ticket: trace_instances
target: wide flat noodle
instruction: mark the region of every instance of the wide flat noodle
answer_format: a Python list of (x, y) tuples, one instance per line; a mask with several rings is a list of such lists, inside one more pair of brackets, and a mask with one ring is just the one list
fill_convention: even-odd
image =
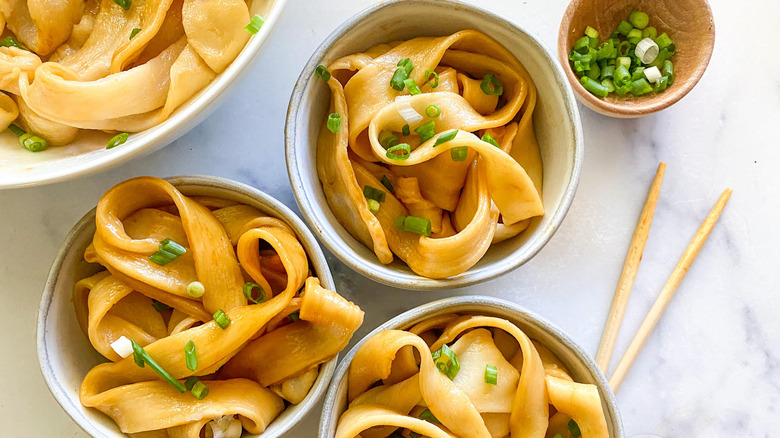
[(0, 4), (0, 10), (7, 21), (7, 26), (19, 39), (24, 45), (41, 55), (48, 55), (68, 39), (73, 26), (80, 18), (84, 0), (6, 0)]

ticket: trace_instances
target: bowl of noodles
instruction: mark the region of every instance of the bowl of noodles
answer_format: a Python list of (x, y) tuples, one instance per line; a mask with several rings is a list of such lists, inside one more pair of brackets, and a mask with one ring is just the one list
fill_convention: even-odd
[(337, 362), (337, 356), (363, 321), (361, 309), (337, 294), (322, 251), (301, 221), (284, 204), (248, 186), (221, 178), (194, 176), (167, 179), (140, 177), (122, 182), (105, 193), (96, 207), (74, 227), (54, 261), (42, 298), (37, 333), (39, 363), (45, 380), (54, 397), (77, 424), (93, 437), (214, 437), (218, 438), (279, 437), (299, 423), (323, 395)]
[(410, 310), (382, 324), (356, 344), (339, 365), (326, 395), (325, 407), (320, 421), (319, 438), (385, 437), (476, 438), (502, 437), (621, 438), (625, 436), (614, 395), (606, 379), (593, 360), (563, 332), (548, 321), (516, 304), (491, 297), (463, 296), (435, 301)]
[(227, 95), (257, 55), (278, 20), (286, 0), (263, 0), (248, 2), (241, 0), (119, 0), (115, 1), (73, 0), (54, 2), (47, 0), (5, 2), (0, 11), (5, 18), (0, 25), (0, 111), (0, 189), (38, 185), (64, 180), (106, 169), (169, 144), (206, 118)]
[(379, 282), (406, 289), (443, 289), (470, 285), (499, 276), (527, 262), (543, 247), (559, 227), (571, 204), (579, 177), (583, 148), (580, 118), (571, 88), (554, 56), (526, 31), (488, 11), (456, 1), (415, 0), (382, 2), (345, 22), (324, 41), (304, 68), (291, 97), (285, 133), (288, 171), (295, 198), (304, 216), (326, 247), (352, 269)]

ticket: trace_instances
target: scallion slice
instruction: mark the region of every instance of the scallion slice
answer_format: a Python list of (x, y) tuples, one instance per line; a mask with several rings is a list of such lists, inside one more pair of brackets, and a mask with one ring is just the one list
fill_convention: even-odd
[(374, 214), (378, 213), (381, 207), (381, 204), (377, 201), (373, 199), (367, 199), (367, 205), (370, 212)]
[(187, 368), (191, 371), (196, 371), (198, 364), (197, 357), (196, 348), (195, 344), (193, 340), (189, 340), (185, 346), (185, 360)]
[(33, 134), (28, 133), (14, 124), (10, 124), (7, 128), (19, 137), (18, 140), (19, 144), (32, 152), (39, 152), (48, 148), (48, 142), (43, 138)]
[(158, 364), (144, 349), (134, 341), (131, 340), (133, 351), (134, 362), (140, 367), (144, 367), (146, 363), (159, 375), (173, 386), (181, 393), (187, 392), (185, 386), (175, 379)]
[(131, 6), (131, 0), (113, 0), (114, 2), (115, 3), (121, 7), (126, 10), (129, 10)]
[(465, 161), (467, 157), (468, 153), (468, 149), (465, 145), (460, 147), (455, 147), (451, 149), (450, 148), (451, 159), (454, 161)]
[(500, 81), (496, 75), (492, 74), (488, 74), (484, 76), (484, 77), (480, 87), (484, 94), (489, 95), (499, 95), (499, 96), (503, 94), (503, 87)]
[(435, 122), (432, 120), (422, 125), (421, 125), (414, 130), (415, 133), (419, 134), (421, 138), (421, 142), (424, 142), (432, 138), (435, 134)]
[(668, 60), (664, 60), (662, 70), (662, 76), (664, 76), (668, 77), (668, 85), (672, 85), (674, 81), (674, 69), (672, 61)]
[(388, 190), (391, 194), (394, 194), (394, 188), (392, 184), (388, 178), (387, 179), (387, 175), (383, 175), (381, 182)]
[(193, 298), (198, 298), (202, 297), (205, 293), (205, 288), (202, 283), (198, 281), (193, 282), (189, 283), (186, 290), (188, 295)]
[(482, 141), (490, 144), (498, 148), (501, 148), (500, 144), (488, 133), (485, 133), (481, 138)]
[(581, 83), (586, 90), (595, 95), (601, 97), (605, 97), (609, 94), (609, 90), (599, 82), (589, 77), (585, 76), (580, 79)]
[[(259, 285), (252, 282), (248, 282), (243, 285), (243, 294), (247, 300), (253, 302), (254, 304), (258, 304), (265, 301), (266, 297), (264, 289)], [(257, 298), (255, 298), (254, 290), (257, 290)]]
[(376, 200), (378, 202), (383, 202), (385, 199), (385, 192), (377, 188), (368, 185), (364, 185), (363, 192), (364, 196), (368, 199)]
[(118, 134), (110, 139), (106, 147), (106, 149), (111, 149), (120, 145), (124, 144), (127, 140), (129, 136), (129, 133), (124, 132), (119, 134)]
[(300, 311), (296, 311), (289, 314), (288, 317), (292, 322), (296, 322), (300, 320)]
[(10, 35), (0, 40), (0, 46), (3, 47), (15, 47), (23, 50), (27, 49), (19, 43), (13, 36)]
[(316, 68), (315, 73), (315, 75), (321, 79), (326, 82), (330, 79), (331, 75), (331, 74), (324, 65), (320, 65)]
[(448, 142), (452, 140), (457, 136), (458, 130), (454, 130), (452, 131), (438, 136), (434, 144), (434, 147), (438, 146), (444, 143)]
[(390, 147), (394, 146), (400, 143), (399, 137), (393, 134), (389, 131), (382, 131), (379, 136), (380, 144), (386, 149)]
[[(425, 73), (425, 81), (431, 88), (435, 88), (438, 87), (439, 81), (439, 74), (432, 70), (426, 70)], [(433, 75), (433, 79), (431, 81), (431, 75)]]
[(572, 419), (568, 422), (567, 426), (569, 430), (569, 431), (574, 438), (577, 438), (581, 436), (581, 432), (577, 423)]
[(250, 21), (244, 28), (246, 31), (253, 35), (259, 32), (265, 21), (264, 18), (257, 14), (255, 14)]
[(191, 391), (195, 384), (199, 381), (198, 377), (194, 376), (191, 376), (186, 379), (185, 384), (184, 383), (186, 391)]
[(131, 32), (129, 38), (131, 40), (143, 29), (139, 28), (133, 28)]
[(441, 423), (434, 415), (429, 409), (426, 409), (419, 414), (419, 418), (429, 422), (437, 424), (441, 424)]
[(456, 376), (460, 369), (459, 362), (455, 353), (444, 343), (441, 348), (432, 354), (435, 363), (440, 372), (448, 376), (452, 381)]
[[(410, 144), (405, 143), (401, 143), (391, 147), (386, 150), (386, 156), (391, 159), (398, 160), (404, 160), (408, 159), (411, 152)], [(400, 154), (397, 154), (399, 151), (404, 153)]]
[(191, 392), (198, 400), (203, 400), (207, 396), (209, 392), (209, 388), (199, 380), (193, 385)]
[(411, 74), (412, 71), (414, 67), (412, 60), (410, 58), (406, 58), (401, 60), (397, 63), (397, 66), (403, 69), (407, 75)]
[(633, 29), (633, 25), (627, 21), (623, 20), (617, 27), (617, 32), (623, 36), (627, 36), (629, 32)]
[(645, 13), (638, 10), (633, 10), (629, 16), (629, 22), (636, 28), (640, 30), (645, 28), (649, 23), (649, 16)]
[(398, 67), (395, 71), (393, 76), (391, 80), (391, 87), (397, 91), (401, 91), (404, 89), (405, 85), (404, 81), (408, 79), (410, 74), (413, 69), (413, 64), (410, 58), (405, 58), (398, 62)]
[(426, 236), (430, 236), (431, 232), (431, 221), (428, 219), (412, 216), (400, 216), (395, 219), (396, 228), (402, 231), (407, 231)]
[(160, 242), (160, 247), (157, 252), (149, 257), (151, 261), (160, 265), (165, 266), (180, 256), (187, 252), (184, 247), (170, 239), (165, 239)]
[(419, 87), (415, 81), (411, 78), (408, 78), (403, 81), (405, 86), (409, 91), (411, 95), (414, 95), (421, 94), (421, 89), (420, 91)]
[(440, 116), (441, 112), (440, 108), (437, 106), (432, 104), (427, 107), (425, 111), (426, 115), (431, 118), (436, 118)]
[(597, 30), (590, 26), (587, 26), (585, 30), (585, 35), (589, 37), (590, 38), (594, 39), (598, 38), (599, 34)]
[(224, 329), (232, 322), (222, 309), (218, 309), (217, 312), (214, 313), (213, 318), (214, 320), (220, 328)]
[(484, 378), (485, 383), (492, 385), (497, 385), (497, 381), (498, 373), (496, 367), (491, 365), (486, 365), (485, 373)]
[(654, 90), (653, 89), (645, 78), (641, 78), (632, 82), (633, 87), (631, 91), (635, 96), (640, 96), (648, 93)]
[(341, 127), (342, 115), (337, 113), (332, 113), (328, 115), (327, 123), (327, 127), (331, 132), (336, 133), (340, 131)]
[(402, 135), (406, 136), (410, 135), (410, 128), (408, 124), (407, 124), (402, 127)]

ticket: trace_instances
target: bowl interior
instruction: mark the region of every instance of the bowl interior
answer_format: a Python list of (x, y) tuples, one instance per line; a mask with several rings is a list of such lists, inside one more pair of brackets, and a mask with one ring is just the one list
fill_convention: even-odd
[[(289, 110), (286, 131), (288, 169), (295, 197), (305, 217), (329, 249), (347, 265), (364, 275), (382, 283), (409, 289), (440, 289), (464, 286), (495, 277), (526, 262), (541, 249), (559, 226), (570, 204), (578, 180), (582, 149), (582, 138), (579, 114), (569, 85), (559, 65), (543, 46), (529, 34), (499, 17), (475, 7), (455, 2), (431, 0), (408, 0), (383, 3), (347, 21), (322, 44), (306, 66), (295, 88)], [(318, 64), (326, 65), (343, 56), (363, 51), (376, 44), (422, 36), (443, 36), (465, 29), (476, 29), (492, 37), (512, 52), (528, 70), (538, 90), (538, 101), (533, 120), (543, 160), (543, 199), (546, 210), (545, 216), (534, 220), (528, 230), (514, 238), (491, 247), (482, 259), (465, 273), (442, 280), (423, 278), (414, 273), (398, 259), (388, 266), (380, 264), (373, 252), (351, 236), (339, 223), (330, 210), (316, 172), (316, 144), (319, 130), (328, 110), (331, 92), (323, 82), (315, 78), (314, 70)]]
[[(559, 58), (576, 93), (585, 105), (602, 114), (626, 117), (636, 117), (666, 108), (679, 100), (692, 89), (701, 77), (708, 64), (713, 49), (715, 35), (713, 17), (707, 0), (573, 0), (564, 13), (559, 32)], [(675, 43), (678, 50), (673, 58), (675, 77), (674, 84), (661, 93), (652, 93), (637, 97), (630, 94), (624, 97), (612, 94), (600, 100), (583, 88), (568, 62), (568, 54), (578, 39), (583, 36), (586, 27), (591, 26), (599, 32), (599, 40), (602, 41), (613, 32), (622, 20), (627, 20), (632, 9), (639, 9), (648, 14), (650, 18), (649, 26), (655, 27), (659, 34), (666, 32)]]
[[(72, 303), (73, 286), (77, 281), (102, 269), (99, 265), (86, 263), (83, 259), (84, 250), (91, 243), (95, 228), (95, 213), (93, 209), (74, 227), (57, 257), (50, 273), (42, 300), (38, 323), (38, 350), (40, 366), (49, 389), (63, 408), (79, 426), (94, 437), (124, 437), (114, 422), (97, 410), (83, 407), (79, 401), (79, 391), (83, 378), (92, 367), (106, 361), (92, 346), (78, 325)], [(253, 206), (270, 215), (283, 220), (294, 229), (305, 249), (312, 267), (325, 287), (334, 288), (334, 284), (322, 252), (315, 239), (298, 218), (282, 204), (265, 194), (247, 186), (222, 179), (205, 177), (185, 177), (168, 179), (185, 195), (194, 196), (199, 195), (225, 198)], [(296, 425), (313, 407), (325, 391), (336, 366), (337, 358), (321, 365), (320, 373), (308, 395), (300, 404), (290, 406), (270, 424), (262, 437), (278, 437)]]
[(231, 65), (208, 85), (182, 105), (164, 122), (145, 131), (131, 135), (124, 145), (109, 150), (105, 148), (112, 134), (95, 131), (81, 131), (73, 143), (59, 147), (53, 147), (39, 153), (31, 153), (19, 145), (16, 136), (6, 130), (0, 134), (0, 189), (36, 185), (64, 180), (111, 167), (133, 157), (148, 153), (169, 144), (206, 118), (227, 95), (227, 91), (234, 85), (258, 52), (277, 21), (286, 0), (259, 0), (250, 3), (250, 14), (259, 14), (266, 18), (266, 23), (259, 33), (253, 36)]
[(549, 348), (568, 368), (576, 382), (593, 384), (598, 387), (611, 438), (623, 438), (623, 429), (615, 398), (605, 378), (593, 360), (563, 332), (547, 320), (515, 304), (498, 299), (488, 297), (466, 296), (436, 301), (405, 312), (382, 325), (363, 338), (345, 357), (338, 368), (326, 396), (325, 408), (320, 423), (319, 438), (330, 438), (334, 437), (338, 420), (347, 407), (348, 370), (355, 353), (363, 342), (378, 332), (390, 329), (407, 329), (424, 320), (446, 313), (467, 313), (501, 317), (517, 325), (525, 334)]

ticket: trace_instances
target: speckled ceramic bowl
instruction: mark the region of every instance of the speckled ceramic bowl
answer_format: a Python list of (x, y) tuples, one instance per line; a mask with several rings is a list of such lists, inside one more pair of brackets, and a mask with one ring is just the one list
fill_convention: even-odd
[[(95, 228), (95, 210), (93, 209), (76, 224), (64, 242), (52, 266), (46, 283), (39, 310), (37, 332), (37, 348), (40, 368), (46, 383), (59, 404), (84, 431), (96, 438), (113, 438), (126, 437), (109, 417), (96, 410), (82, 406), (79, 400), (79, 390), (83, 378), (92, 367), (106, 361), (92, 346), (78, 325), (72, 302), (73, 285), (79, 280), (96, 272), (100, 267), (85, 262), (83, 256), (85, 248), (91, 243)], [(292, 227), (306, 251), (311, 265), (324, 286), (333, 290), (335, 286), (323, 253), (312, 234), (295, 214), (280, 202), (259, 190), (228, 179), (204, 176), (187, 176), (167, 179), (184, 194), (190, 196), (211, 196), (234, 200), (254, 207), (285, 222)], [(247, 437), (279, 438), (301, 421), (315, 405), (325, 391), (336, 366), (337, 357), (321, 366), (319, 375), (308, 395), (300, 404), (290, 406), (272, 422), (262, 435), (243, 435)]]
[[(442, 289), (465, 286), (496, 277), (514, 269), (531, 259), (549, 240), (560, 225), (572, 202), (579, 177), (583, 151), (583, 139), (579, 113), (571, 87), (554, 55), (529, 33), (499, 16), (474, 6), (450, 0), (389, 0), (380, 3), (346, 21), (323, 42), (306, 65), (294, 89), (289, 106), (285, 131), (287, 164), (293, 192), (304, 217), (327, 248), (352, 269), (378, 282), (405, 289)], [(422, 36), (436, 36), (447, 35), (463, 29), (476, 29), (490, 36), (506, 47), (521, 61), (532, 77), (538, 90), (538, 103), (534, 115), (535, 132), (538, 138), (544, 165), (543, 198), (547, 214), (534, 220), (528, 230), (514, 238), (493, 246), (476, 265), (462, 274), (444, 279), (430, 279), (416, 275), (399, 259), (388, 265), (381, 264), (373, 252), (349, 234), (330, 211), (316, 169), (316, 147), (318, 132), (329, 108), (330, 92), (326, 85), (313, 74), (317, 66), (329, 64), (340, 57), (362, 51), (376, 44)]]
[(407, 329), (424, 320), (446, 313), (466, 313), (502, 317), (515, 324), (531, 338), (546, 346), (569, 368), (575, 381), (592, 384), (598, 387), (611, 438), (624, 438), (624, 433), (622, 423), (614, 395), (606, 379), (592, 358), (577, 345), (560, 329), (542, 317), (514, 303), (494, 298), (481, 296), (461, 296), (432, 302), (412, 309), (384, 323), (367, 335), (347, 353), (339, 365), (326, 395), (324, 406), (319, 428), (319, 438), (333, 438), (339, 418), (346, 409), (347, 403), (348, 370), (358, 348), (368, 339), (381, 331), (393, 329)]
[(0, 189), (35, 186), (71, 179), (111, 168), (135, 157), (143, 156), (171, 143), (201, 122), (224, 101), (255, 59), (278, 21), (282, 10), (287, 0), (264, 0), (251, 3), (250, 14), (258, 14), (266, 18), (264, 26), (250, 40), (234, 61), (208, 85), (182, 105), (164, 122), (147, 130), (131, 135), (127, 142), (119, 147), (108, 150), (105, 147), (112, 135), (96, 131), (82, 132), (73, 143), (38, 153), (31, 153), (19, 146), (15, 135), (7, 131), (0, 134)]

